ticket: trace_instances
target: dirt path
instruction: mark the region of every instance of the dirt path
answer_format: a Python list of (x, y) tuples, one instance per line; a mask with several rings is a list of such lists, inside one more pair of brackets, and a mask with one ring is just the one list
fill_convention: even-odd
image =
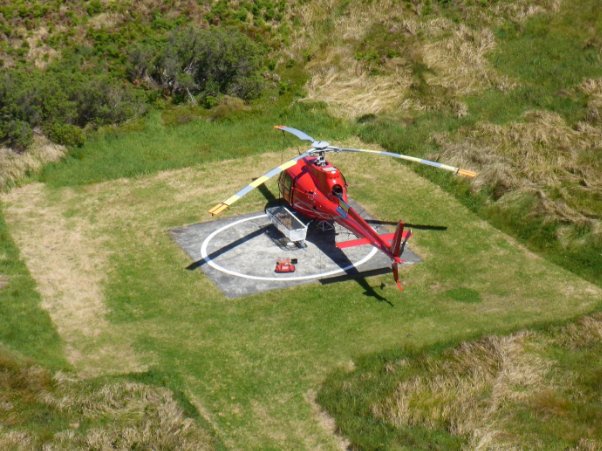
[(29, 184), (2, 197), (6, 205), (6, 216), (11, 232), (32, 275), (36, 281), (43, 300), (42, 305), (50, 315), (65, 343), (67, 358), (83, 377), (102, 374), (128, 372), (143, 369), (126, 336), (106, 321), (107, 310), (103, 298), (102, 285), (106, 272), (107, 255), (103, 250), (102, 240), (93, 236), (94, 225), (80, 218), (67, 218), (60, 206), (65, 204), (48, 201), (48, 194), (43, 184)]

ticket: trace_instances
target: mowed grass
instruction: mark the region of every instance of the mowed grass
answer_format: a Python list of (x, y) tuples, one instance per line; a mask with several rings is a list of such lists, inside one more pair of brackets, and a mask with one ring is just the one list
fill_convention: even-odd
[[(600, 289), (528, 251), (474, 215), (448, 194), (405, 167), (390, 160), (354, 155), (332, 157), (348, 177), (351, 195), (379, 219), (448, 227), (446, 231), (417, 229), (411, 245), (425, 261), (401, 271), (407, 290), (398, 293), (390, 275), (369, 278), (366, 283), (387, 302), (367, 293), (357, 280), (328, 285), (314, 284), (228, 300), (202, 272), (186, 270), (190, 259), (169, 239), (168, 229), (185, 224), (210, 220), (207, 210), (257, 175), (295, 153), (296, 149), (227, 161), (203, 163), (191, 168), (161, 172), (153, 176), (70, 187), (27, 185), (4, 196), (6, 220), (17, 244), (31, 255), (42, 245), (46, 231), (36, 227), (36, 218), (44, 214), (23, 204), (35, 197), (40, 205), (47, 204), (65, 220), (65, 227), (57, 232), (65, 249), (74, 241), (102, 246), (104, 273), (99, 283), (106, 307), (104, 332), (111, 342), (86, 342), (82, 353), (103, 352), (103, 370), (109, 373), (128, 364), (122, 361), (129, 358), (166, 378), (175, 381), (228, 448), (332, 448), (338, 446), (337, 440), (323, 423), (310, 399), (327, 375), (337, 368), (352, 368), (355, 360), (363, 355), (397, 347), (421, 348), (439, 342), (457, 341), (492, 332), (502, 333), (533, 324), (572, 318), (599, 307), (602, 294)], [(263, 209), (266, 200), (256, 192), (227, 212), (232, 215)], [(32, 277), (52, 281), (53, 273), (65, 264), (59, 251), (52, 267)], [(131, 346), (136, 356), (124, 355), (120, 349)], [(58, 293), (54, 300), (58, 304), (69, 302)], [(77, 264), (72, 275), (79, 277)], [(77, 342), (65, 337), (74, 347)]]
[(26, 266), (20, 257), (20, 253), (11, 237), (0, 208), (0, 342), (14, 353), (34, 359), (42, 360), (49, 366), (55, 368), (64, 368), (68, 367), (63, 354), (63, 344), (53, 325), (48, 313), (42, 308), (42, 299)]

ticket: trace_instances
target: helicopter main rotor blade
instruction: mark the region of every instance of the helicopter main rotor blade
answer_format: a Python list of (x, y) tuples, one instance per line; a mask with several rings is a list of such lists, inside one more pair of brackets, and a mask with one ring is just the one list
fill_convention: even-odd
[(282, 125), (277, 125), (273, 127), (279, 130), (284, 131), (285, 131), (293, 135), (302, 140), (311, 142), (312, 143), (316, 142), (316, 140), (304, 132), (294, 128)]
[(273, 127), (279, 130), (285, 131), (295, 136), (300, 139), (305, 141), (309, 141), (314, 149), (312, 149), (321, 152), (329, 149), (330, 143), (323, 141), (317, 141), (313, 138), (304, 132), (294, 128), (282, 125), (277, 125)]
[(402, 154), (385, 151), (363, 149), (345, 148), (333, 148), (334, 151), (361, 153), (367, 153), (396, 158), (431, 166), (440, 169), (446, 170), (462, 176), (473, 178), (477, 176), (477, 173), (473, 171), (456, 167), (433, 161)]
[(224, 201), (216, 205), (209, 210), (209, 213), (213, 216), (220, 214), (234, 203), (256, 188), (264, 183), (271, 178), (279, 174), (283, 171), (295, 165), (301, 159), (311, 154), (312, 148), (306, 152), (299, 155), (289, 160), (270, 170), (258, 178)]

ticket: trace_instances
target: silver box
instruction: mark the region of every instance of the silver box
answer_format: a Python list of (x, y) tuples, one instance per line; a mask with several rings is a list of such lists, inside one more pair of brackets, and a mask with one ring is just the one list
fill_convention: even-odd
[(308, 226), (301, 221), (292, 211), (283, 206), (277, 206), (275, 207), (266, 208), (266, 213), (268, 217), (278, 230), (286, 236), (291, 242), (303, 242), (306, 238)]

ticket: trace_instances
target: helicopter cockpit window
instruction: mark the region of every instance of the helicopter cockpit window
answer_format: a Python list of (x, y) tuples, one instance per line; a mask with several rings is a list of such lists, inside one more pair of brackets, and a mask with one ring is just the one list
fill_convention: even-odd
[(332, 194), (337, 197), (341, 197), (343, 193), (343, 190), (340, 184), (335, 184), (332, 189)]
[(282, 184), (284, 189), (288, 191), (291, 188), (292, 184), (292, 180), (290, 176), (286, 173), (283, 173), (282, 180)]
[(287, 172), (283, 172), (280, 177), (279, 180), (279, 186), (281, 194), (286, 198), (290, 195), (292, 184), (292, 179)]

